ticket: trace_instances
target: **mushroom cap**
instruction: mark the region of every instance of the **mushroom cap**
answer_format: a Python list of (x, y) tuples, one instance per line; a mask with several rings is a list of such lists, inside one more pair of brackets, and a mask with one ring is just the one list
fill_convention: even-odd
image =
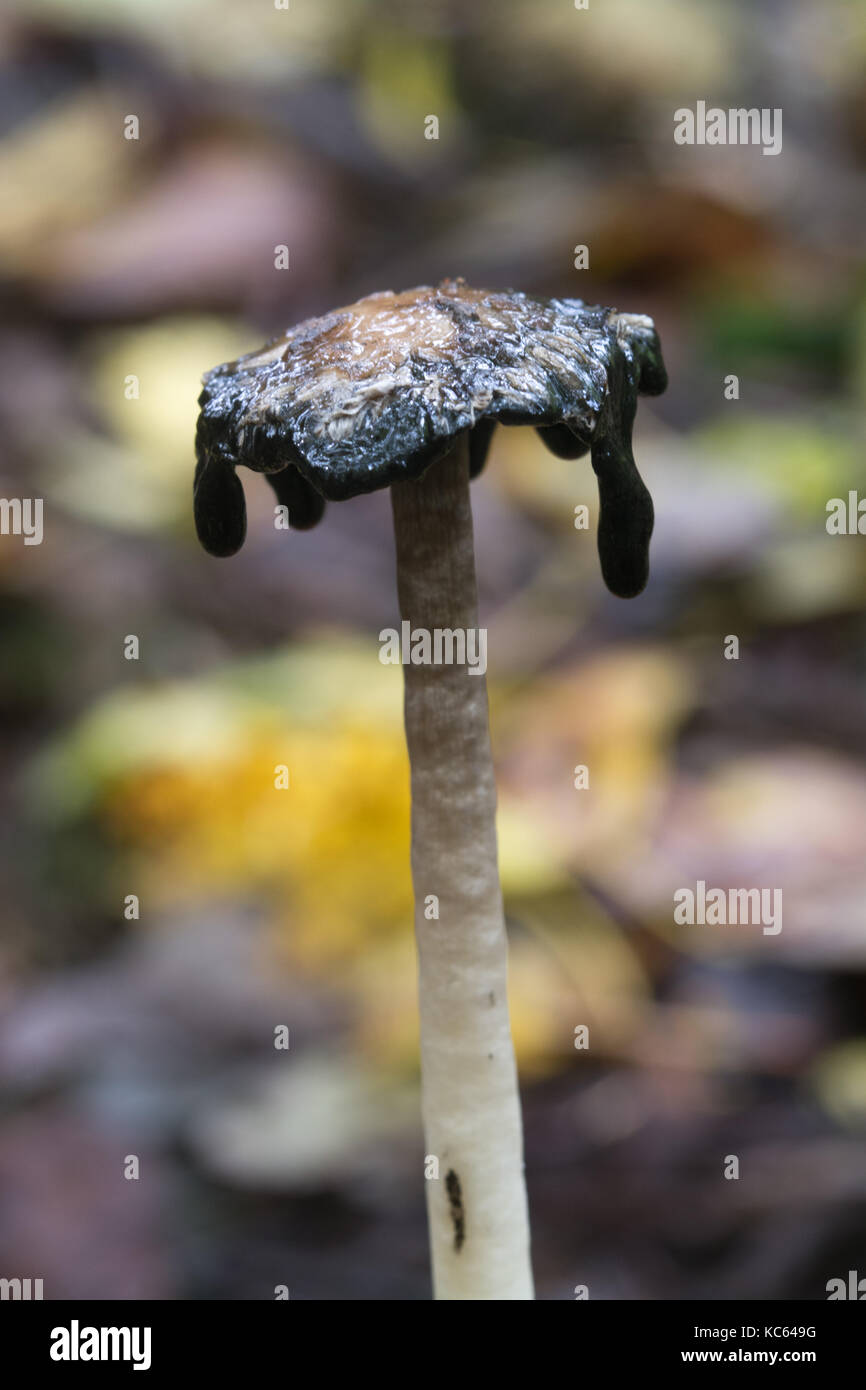
[[(306, 526), (320, 519), (323, 499), (342, 500), (418, 476), (449, 451), (456, 436), (469, 429), (471, 475), (480, 472), (495, 423), (534, 425), (555, 454), (576, 458), (591, 448), (605, 506), (603, 473), (622, 476), (611, 497), (623, 492), (622, 443), (630, 456), (630, 430), (638, 392), (656, 394), (666, 389), (666, 373), (652, 320), (568, 299), (537, 299), (522, 293), (474, 290), (459, 279), (398, 293), (378, 293), (319, 318), (309, 319), (266, 346), (205, 374), (197, 436), (196, 522), (205, 547), (218, 555), (232, 553), (242, 543), (246, 520), (237, 514), (239, 483), (225, 474), (240, 464), (272, 476), (276, 494), (286, 494), (292, 524)], [(640, 494), (630, 481), (625, 491), (637, 502)]]

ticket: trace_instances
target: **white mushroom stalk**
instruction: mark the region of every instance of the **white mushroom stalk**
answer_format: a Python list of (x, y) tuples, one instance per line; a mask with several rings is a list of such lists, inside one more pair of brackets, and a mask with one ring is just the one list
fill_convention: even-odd
[[(465, 664), (405, 664), (405, 725), (411, 768), (412, 808), (412, 867), (419, 966), (422, 1101), (428, 1169), (427, 1194), (435, 1298), (447, 1300), (530, 1300), (533, 1296), (520, 1103), (507, 1000), (505, 923), (499, 877), (495, 821), (496, 793), (490, 743), (485, 675)], [(470, 632), (478, 625), (467, 435), (462, 435), (451, 454), (419, 479), (392, 486), (400, 612), (412, 630)]]
[[(668, 379), (651, 319), (569, 299), (540, 299), (512, 291), (476, 290), (457, 279), (396, 294), (385, 291), (298, 325), (264, 347), (205, 374), (197, 430), (193, 512), (200, 541), (215, 557), (233, 555), (245, 541), (246, 515), (239, 465), (264, 473), (294, 530), (316, 526), (328, 501), (338, 502), (383, 487), (391, 487), (397, 546), (399, 602), (404, 623), (427, 634), (435, 654), (435, 634), (477, 634), (478, 621), (469, 481), (481, 472), (496, 425), (533, 425), (548, 448), (563, 459), (589, 455), (599, 490), (598, 550), (605, 584), (620, 598), (637, 596), (647, 582), (653, 503), (635, 465), (630, 439), (639, 395), (662, 393)], [(405, 665), (405, 718), (412, 780), (412, 865), (419, 956), (423, 1109), (428, 1161), (427, 1194), (436, 1298), (457, 1300), (527, 1300), (533, 1298), (519, 1094), (507, 1006), (505, 926), (497, 860), (494, 783), (485, 680), (480, 663), (435, 661)]]

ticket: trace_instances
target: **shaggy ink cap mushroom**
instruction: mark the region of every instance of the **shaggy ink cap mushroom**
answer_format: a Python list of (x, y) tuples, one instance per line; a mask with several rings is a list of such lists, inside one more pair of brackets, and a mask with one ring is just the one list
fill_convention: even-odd
[(337, 501), (419, 477), (451, 451), (457, 436), (468, 430), (470, 476), (482, 471), (495, 425), (532, 425), (555, 456), (577, 459), (589, 451), (601, 494), (598, 545), (604, 580), (612, 592), (625, 598), (639, 593), (646, 583), (654, 507), (632, 456), (631, 435), (639, 394), (660, 394), (668, 383), (653, 320), (569, 299), (538, 299), (521, 293), (474, 290), (459, 278), (401, 293), (385, 292), (301, 324), (259, 350), (205, 374), (196, 439), (195, 520), (200, 542), (214, 556), (232, 555), (243, 543), (246, 527), (244, 495), (235, 470), (239, 464), (265, 474), (296, 529), (307, 529), (321, 520), (326, 500)]

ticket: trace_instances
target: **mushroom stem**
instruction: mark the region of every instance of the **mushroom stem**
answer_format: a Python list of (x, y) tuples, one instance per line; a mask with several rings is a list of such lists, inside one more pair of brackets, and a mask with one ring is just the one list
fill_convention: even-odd
[[(498, 867), (495, 821), (496, 794), (490, 742), (486, 680), (478, 668), (456, 664), (405, 664), (405, 725), (411, 768), (412, 812), (412, 862), (420, 990), (422, 1102), (427, 1156), (438, 1160), (438, 1174), (426, 1182), (435, 1298), (442, 1300), (528, 1300), (533, 1298), (520, 1104), (506, 993), (506, 933)], [(431, 466), (420, 480), (392, 485), (400, 611), (411, 630), (449, 629), (478, 635), (478, 616), (470, 494), (468, 436), (464, 432), (447, 458)]]

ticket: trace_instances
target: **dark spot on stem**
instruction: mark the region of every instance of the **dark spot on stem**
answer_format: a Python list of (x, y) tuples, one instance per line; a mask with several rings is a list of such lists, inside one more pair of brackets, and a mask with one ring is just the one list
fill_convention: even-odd
[(446, 1175), (445, 1182), (449, 1202), (450, 1214), (454, 1230), (454, 1249), (458, 1254), (465, 1242), (466, 1224), (461, 1185), (458, 1176), (454, 1170), (450, 1169)]

